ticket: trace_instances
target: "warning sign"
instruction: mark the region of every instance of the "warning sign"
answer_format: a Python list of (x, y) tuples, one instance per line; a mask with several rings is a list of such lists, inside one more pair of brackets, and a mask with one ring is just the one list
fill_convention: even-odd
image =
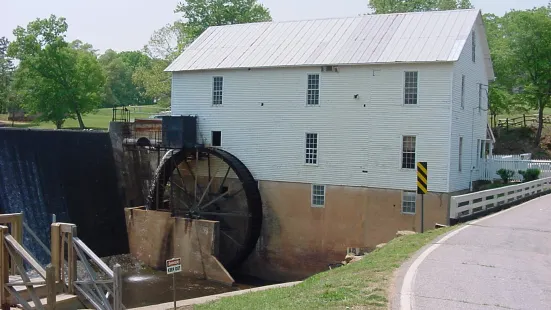
[(172, 274), (177, 273), (182, 271), (180, 258), (173, 258), (166, 261), (166, 266), (167, 274)]
[(418, 162), (417, 165), (417, 193), (420, 194), (427, 194), (428, 190), (428, 171), (427, 162)]

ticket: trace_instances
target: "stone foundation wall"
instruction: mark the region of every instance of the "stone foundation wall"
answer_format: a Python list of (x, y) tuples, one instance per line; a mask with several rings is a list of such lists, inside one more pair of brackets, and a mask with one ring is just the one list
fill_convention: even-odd
[[(403, 230), (420, 231), (421, 200), (418, 196), (416, 214), (403, 214), (401, 210), (402, 194), (401, 190), (393, 190), (337, 186), (326, 186), (326, 200), (324, 208), (312, 208), (311, 203), (311, 185), (307, 184), (261, 181), (259, 184), (263, 201), (264, 215), (262, 234), (255, 251), (242, 268), (243, 272), (266, 279), (284, 281), (297, 280), (328, 269), (328, 264), (342, 261), (349, 247), (368, 248), (373, 249), (378, 244), (387, 242), (395, 236), (397, 231)], [(429, 193), (425, 198), (425, 229), (433, 229), (436, 223), (447, 224), (449, 200), (450, 194)]]
[(190, 275), (232, 285), (234, 280), (219, 262), (215, 256), (218, 250), (219, 222), (200, 220), (192, 220), (181, 218), (173, 218), (170, 213), (166, 212), (146, 210), (142, 208), (127, 208), (125, 212), (129, 242), (130, 254), (154, 269), (165, 269), (166, 260), (175, 257), (180, 257), (182, 264), (182, 275), (188, 276)]

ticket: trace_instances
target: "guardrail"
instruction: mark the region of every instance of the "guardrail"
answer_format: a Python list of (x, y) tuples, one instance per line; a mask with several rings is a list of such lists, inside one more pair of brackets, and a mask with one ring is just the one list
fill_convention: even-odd
[(463, 218), (508, 204), (532, 197), (551, 190), (551, 177), (534, 181), (507, 186), (500, 188), (451, 197), (450, 206), (450, 219), (458, 220)]

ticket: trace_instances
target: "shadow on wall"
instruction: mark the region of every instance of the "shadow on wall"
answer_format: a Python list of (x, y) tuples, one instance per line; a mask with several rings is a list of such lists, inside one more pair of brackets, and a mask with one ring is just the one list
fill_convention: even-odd
[[(123, 203), (117, 187), (117, 175), (109, 133), (84, 132), (76, 131), (23, 130), (6, 128), (0, 130), (0, 212), (5, 213), (24, 212), (24, 220), (37, 234), (44, 243), (49, 246), (51, 215), (56, 213), (57, 221), (77, 224), (78, 236), (101, 257), (128, 252), (127, 236), (125, 226)], [(47, 254), (26, 234), (24, 245), (42, 262), (48, 262)]]

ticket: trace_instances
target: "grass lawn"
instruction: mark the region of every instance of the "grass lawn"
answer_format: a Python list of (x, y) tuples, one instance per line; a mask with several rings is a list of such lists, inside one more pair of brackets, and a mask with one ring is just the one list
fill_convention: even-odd
[(245, 294), (221, 299), (211, 303), (194, 306), (194, 309), (208, 310), (271, 309), (348, 309), (388, 309), (389, 289), (393, 276), (393, 272), (404, 262), (422, 247), (431, 242), (434, 238), (451, 230), (456, 227), (448, 227), (419, 234), (402, 237), (393, 240), (384, 247), (369, 254), (361, 261), (318, 274), (293, 287), (281, 288)]
[[(103, 108), (105, 109), (100, 109), (95, 112), (90, 113), (83, 116), (83, 122), (87, 128), (99, 130), (107, 130), (110, 122), (112, 119), (112, 108)], [(139, 118), (147, 118), (151, 115), (167, 109), (168, 108), (163, 108), (156, 105), (152, 105), (148, 106), (138, 106), (130, 108), (130, 116), (132, 119)], [(25, 128), (55, 129), (55, 125), (51, 122), (33, 123), (22, 123), (16, 122), (13, 127)], [(67, 119), (63, 125), (63, 129), (79, 129), (79, 125), (77, 119)], [(7, 126), (11, 126), (11, 122), (7, 120), (7, 114), (0, 114), (0, 122), (5, 123)]]

